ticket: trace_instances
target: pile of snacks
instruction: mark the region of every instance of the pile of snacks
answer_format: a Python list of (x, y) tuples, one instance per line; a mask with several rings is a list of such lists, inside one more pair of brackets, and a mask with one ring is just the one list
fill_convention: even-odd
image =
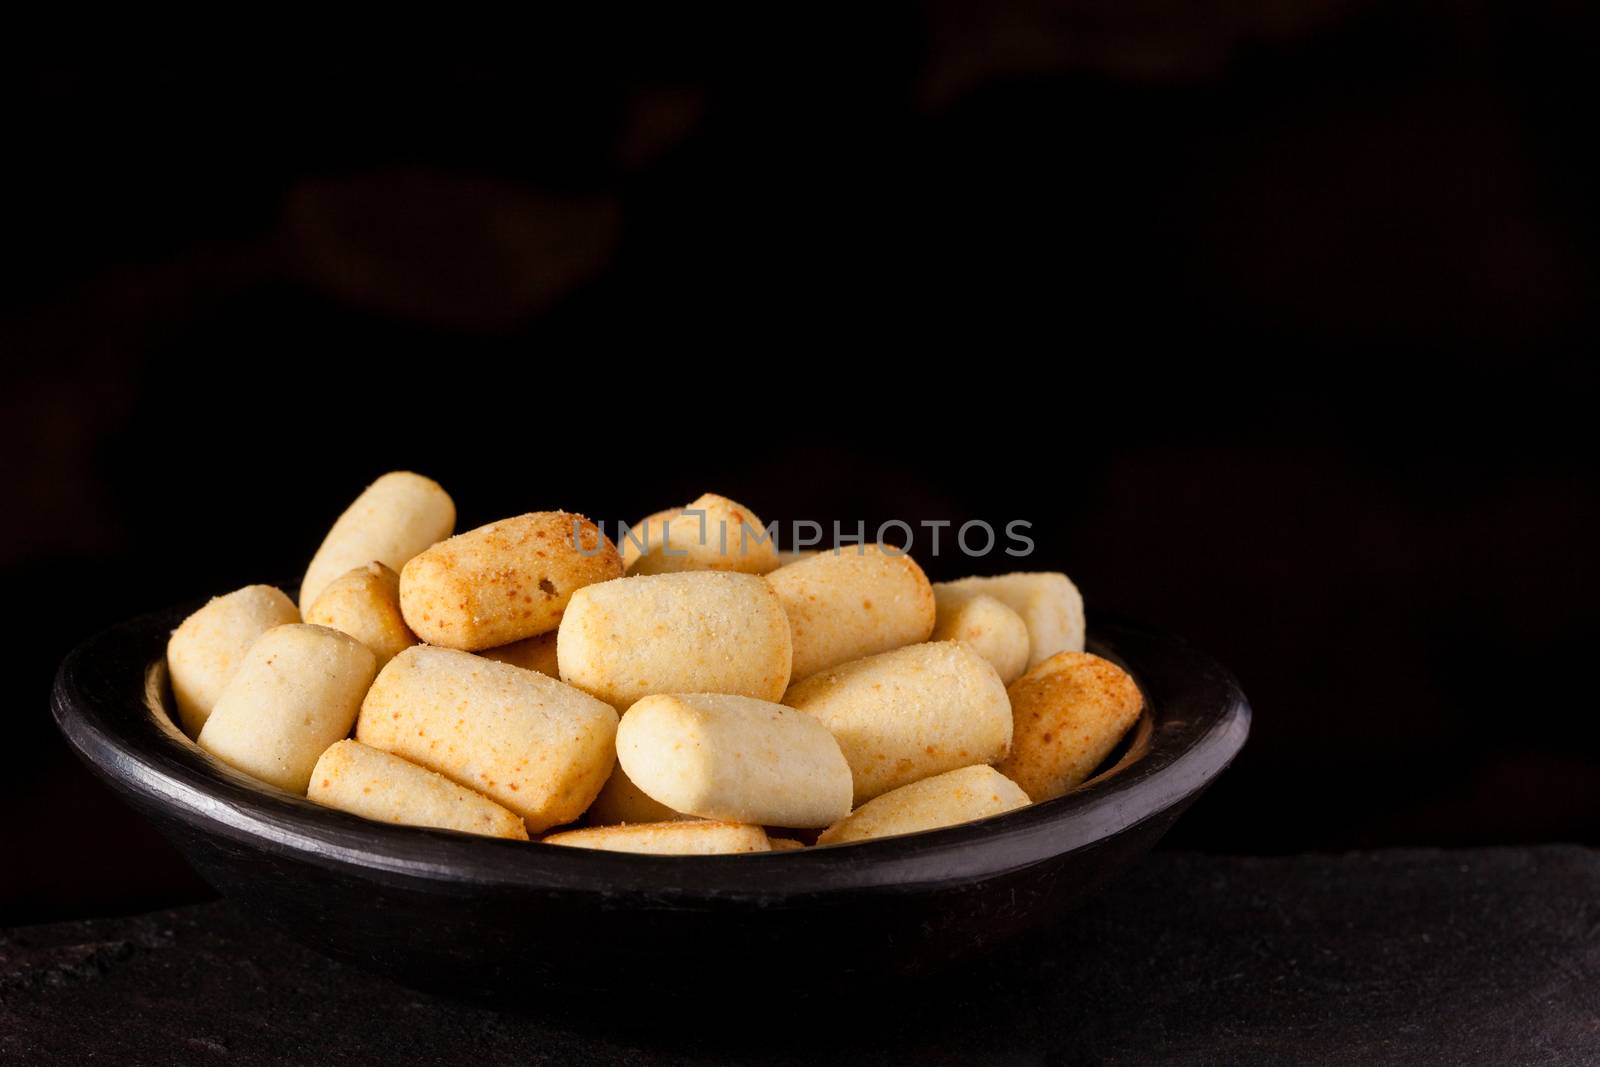
[(910, 556), (888, 545), (848, 545), (815, 553), (777, 553), (748, 508), (715, 494), (644, 519), (617, 547), (589, 519), (567, 512), (531, 512), (453, 536), (455, 504), (435, 481), (399, 471), (379, 478), (337, 520), (307, 569), (297, 605), (278, 589), (256, 584), (211, 601), (176, 628), (166, 651), (173, 702), (181, 728), (214, 758), (269, 784), (368, 819), (585, 848), (676, 854), (756, 852), (858, 841), (964, 823), (1063, 795), (1083, 783), (1141, 715), (1141, 693), (1122, 668), (1085, 652), (1082, 598), (1064, 574), (1024, 573), (932, 584)]

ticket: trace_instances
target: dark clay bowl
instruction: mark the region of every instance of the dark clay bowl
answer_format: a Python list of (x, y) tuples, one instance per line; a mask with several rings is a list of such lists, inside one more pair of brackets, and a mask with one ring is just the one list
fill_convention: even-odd
[(490, 839), (365, 821), (261, 784), (211, 759), (178, 732), (166, 715), (164, 648), (169, 632), (196, 604), (139, 617), (101, 633), (74, 651), (60, 667), (52, 702), (57, 725), (92, 770), (159, 826), (210, 884), (274, 927), (327, 955), (423, 988), (504, 1004), (543, 1002), (559, 994), (616, 1006), (638, 998), (726, 1002), (753, 988), (828, 992), (891, 976), (927, 974), (1050, 924), (1152, 845), (1238, 753), (1248, 733), (1250, 710), (1234, 679), (1220, 665), (1177, 638), (1134, 624), (1097, 617), (1088, 647), (1130, 669), (1145, 693), (1148, 717), (1098, 778), (1068, 796), (976, 823), (895, 838), (799, 851), (701, 857), (630, 855)]

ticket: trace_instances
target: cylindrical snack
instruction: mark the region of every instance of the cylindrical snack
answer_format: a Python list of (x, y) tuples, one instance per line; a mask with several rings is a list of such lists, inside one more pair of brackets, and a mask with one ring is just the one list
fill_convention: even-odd
[(818, 845), (836, 844), (917, 832), (970, 822), (1027, 806), (1030, 797), (1016, 784), (990, 766), (976, 765), (942, 773), (901, 787), (877, 797), (819, 835)]
[(1030, 639), (1029, 669), (1063, 650), (1083, 651), (1085, 636), (1085, 617), (1082, 596), (1067, 576), (1056, 572), (1018, 572), (994, 577), (971, 577), (943, 584), (951, 590), (975, 594), (987, 594), (1002, 602), (1020, 615), (1027, 627)]
[(641, 542), (627, 566), (628, 574), (655, 574), (702, 570), (719, 570), (762, 575), (778, 567), (774, 541), (759, 520), (748, 508), (718, 494), (706, 493), (684, 508), (657, 513), (644, 520), (637, 539)]
[(780, 602), (764, 579), (755, 576), (709, 571), (629, 577), (585, 587), (573, 596), (559, 630), (558, 657), (562, 679), (622, 710), (649, 694), (683, 692), (727, 693), (775, 701), (783, 694), (790, 678), (790, 627)]
[(281, 625), (300, 622), (300, 614), (292, 601), (281, 591), (269, 585), (251, 585), (212, 600), (185, 619), (173, 633), (166, 648), (171, 688), (181, 725), (191, 739), (198, 734), (228, 681), (233, 677), (250, 646), (268, 630)]
[(1128, 729), (1137, 721), (1143, 705), (1140, 689), (1128, 673), (1103, 658), (1087, 653), (1068, 651), (1050, 657), (1012, 684), (1008, 692), (1014, 715), (1012, 751), (996, 767), (1019, 784), (1035, 802), (1060, 796), (1079, 786), (1111, 752)]
[(937, 609), (937, 619), (931, 639), (935, 641), (951, 640), (964, 642), (992, 665), (1005, 684), (1015, 681), (1027, 668), (1030, 640), (1026, 624), (1016, 612), (991, 596), (954, 589), (945, 583), (935, 583), (933, 587)]
[(592, 826), (685, 820), (695, 817), (674, 810), (648, 796), (629, 778), (619, 759), (606, 784), (586, 813), (586, 822)]
[(307, 796), (311, 801), (377, 821), (416, 826), (448, 829), (486, 836), (525, 840), (529, 838), (522, 818), (484, 796), (392, 754), (347, 739), (336, 742), (326, 750), (315, 764)]
[(197, 738), (197, 745), (226, 764), (287, 791), (304, 795), (318, 757), (334, 742), (348, 735), (377, 668), (374, 654), (354, 638), (328, 627), (289, 623), (266, 632), (251, 647), (221, 695)]
[(855, 661), (815, 675), (791, 688), (782, 702), (817, 718), (833, 733), (852, 771), (854, 804), (858, 805), (889, 790), (949, 770), (978, 763), (993, 763), (1005, 755), (1011, 740), (1012, 717), (1004, 686), (992, 667), (968, 647), (955, 641), (914, 645)]
[(405, 620), (420, 638), (433, 645), (471, 651), (497, 647), (556, 629), (575, 589), (621, 576), (623, 565), (615, 547), (587, 517), (559, 511), (531, 513), (492, 523), (445, 540), (413, 558), (401, 573), (401, 602)]
[(885, 550), (881, 545), (847, 545), (774, 570), (766, 578), (782, 602), (791, 624), (793, 648), (793, 678), (799, 679), (852, 660), (927, 640), (934, 627), (936, 612), (932, 589), (921, 568), (904, 552)]
[(611, 707), (550, 677), (455, 650), (415, 645), (396, 656), (377, 677), (361, 706), (355, 739), (439, 773), (498, 802), (524, 818), (531, 833), (576, 819), (592, 802), (612, 770), (617, 716)]
[(436, 482), (418, 474), (403, 471), (385, 474), (369, 486), (336, 520), (307, 569), (299, 591), (299, 610), (306, 613), (326, 586), (337, 577), (375, 560), (398, 572), (413, 556), (450, 535), (455, 523), (455, 505), (449, 496)]
[(824, 827), (848, 815), (853, 794), (851, 770), (831, 732), (815, 718), (775, 703), (740, 696), (694, 693), (646, 696), (631, 706), (621, 719), (617, 736), (618, 761), (630, 778), (646, 795), (674, 810), (713, 820), (790, 827)]
[(559, 678), (557, 658), (557, 633), (553, 631), (493, 648), (481, 650), (478, 654), (486, 658), (541, 673), (553, 678)]
[(765, 852), (770, 850), (766, 834), (760, 826), (696, 820), (677, 822), (663, 822), (594, 827), (557, 833), (541, 839), (546, 844), (610, 851), (675, 855), (693, 855)]
[(768, 838), (770, 851), (782, 851), (802, 849), (806, 847), (803, 842), (790, 838), (772, 837), (769, 833)]
[(346, 573), (327, 585), (308, 611), (304, 621), (337, 629), (357, 639), (374, 652), (380, 668), (403, 649), (417, 643), (417, 637), (405, 623), (399, 604), (399, 576), (387, 565), (374, 561)]

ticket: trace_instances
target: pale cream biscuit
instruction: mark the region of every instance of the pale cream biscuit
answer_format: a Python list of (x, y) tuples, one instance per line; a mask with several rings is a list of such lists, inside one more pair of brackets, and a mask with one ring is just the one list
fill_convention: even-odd
[(934, 583), (933, 588), (937, 609), (937, 617), (931, 641), (953, 640), (965, 643), (991, 664), (1006, 685), (1015, 680), (1026, 670), (1030, 647), (1030, 639), (1026, 624), (1017, 613), (992, 596), (953, 589), (945, 583)]
[(617, 734), (618, 762), (642, 792), (673, 810), (713, 820), (790, 827), (824, 827), (844, 817), (851, 810), (852, 772), (831, 732), (814, 717), (771, 702), (733, 695), (695, 693), (644, 696), (623, 715)]
[(608, 704), (544, 675), (455, 650), (416, 645), (396, 656), (380, 673), (362, 704), (355, 739), (399, 756), (479, 792), (523, 817), (531, 833), (572, 821), (589, 807), (612, 771), (617, 714)]
[(479, 793), (456, 784), (438, 774), (383, 751), (346, 739), (334, 743), (323, 753), (314, 767), (307, 795), (312, 801), (380, 822), (455, 830), (467, 833), (520, 840), (529, 838), (522, 818)]
[(633, 576), (585, 587), (574, 594), (558, 631), (558, 659), (562, 679), (622, 710), (652, 693), (693, 692), (727, 693), (776, 701), (784, 692), (790, 676), (790, 628), (783, 608), (764, 578), (709, 570), (674, 574)]
[(747, 507), (720, 495), (707, 492), (685, 507), (655, 514), (644, 520), (638, 546), (626, 561), (628, 574), (654, 574), (701, 570), (718, 570), (763, 575), (779, 566), (774, 541), (760, 521)]
[(1029, 669), (1060, 651), (1083, 651), (1086, 629), (1083, 600), (1079, 591), (1066, 575), (1055, 572), (1016, 572), (996, 577), (971, 577), (944, 584), (951, 590), (992, 596), (1019, 614), (1028, 628), (1030, 640)]
[(317, 759), (334, 742), (348, 735), (376, 670), (375, 654), (349, 635), (327, 627), (289, 623), (266, 632), (250, 648), (236, 673), (226, 686), (196, 739), (199, 747), (238, 770), (290, 792), (304, 795)]
[(929, 639), (935, 623), (936, 610), (932, 587), (911, 556), (879, 545), (846, 545), (779, 568), (766, 576), (789, 617), (793, 646), (793, 675), (796, 680), (843, 663)]
[(594, 827), (551, 834), (541, 840), (546, 844), (611, 851), (676, 855), (732, 854), (770, 851), (770, 847), (764, 830), (757, 826), (697, 820), (680, 822), (663, 822)]
[(977, 763), (992, 763), (1005, 756), (1011, 741), (1012, 717), (1004, 686), (990, 664), (958, 641), (914, 645), (859, 660), (816, 674), (792, 687), (782, 702), (817, 718), (833, 733), (853, 773), (853, 803), (858, 805), (882, 793), (929, 776)]
[(380, 562), (372, 562), (344, 574), (326, 586), (306, 615), (306, 622), (331, 627), (351, 635), (374, 652), (380, 668), (403, 649), (417, 643), (417, 637), (405, 623), (399, 604), (399, 575)]
[(819, 835), (817, 845), (836, 844), (924, 831), (971, 822), (1029, 805), (1029, 796), (1016, 784), (988, 765), (976, 765), (941, 773), (880, 795)]
[(170, 685), (181, 725), (190, 738), (197, 735), (228, 681), (233, 677), (252, 643), (273, 627), (302, 621), (295, 605), (283, 592), (269, 585), (252, 585), (213, 599), (183, 621), (168, 640), (167, 655)]
[(695, 817), (675, 810), (651, 798), (634, 784), (627, 774), (619, 759), (606, 784), (586, 813), (586, 822), (591, 826), (685, 820)]
[(328, 583), (357, 567), (375, 560), (398, 572), (412, 557), (451, 534), (456, 516), (453, 500), (437, 483), (421, 475), (404, 471), (387, 473), (375, 481), (338, 517), (308, 567), (299, 589), (299, 609), (306, 613)]

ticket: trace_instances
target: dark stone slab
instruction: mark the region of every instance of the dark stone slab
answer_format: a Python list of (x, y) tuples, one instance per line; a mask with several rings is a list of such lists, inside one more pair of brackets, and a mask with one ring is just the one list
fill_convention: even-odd
[[(1279, 858), (1227, 858), (1157, 852), (1036, 945), (927, 985), (884, 990), (882, 1000), (839, 1002), (820, 989), (816, 1002), (748, 1013), (707, 1002), (703, 1010), (622, 1018), (611, 1012), (539, 1014), (539, 989), (529, 988), (527, 1015), (497, 1013), (418, 994), (319, 957), (260, 928), (226, 902), (137, 916), (16, 929), (0, 935), (0, 1064), (81, 1064), (88, 1059), (123, 1064), (459, 1063), (494, 1064), (667, 1062), (850, 1063), (1386, 1063), (1591, 1064), (1600, 1062), (1600, 853), (1570, 846), (1455, 852), (1409, 851)], [(697, 981), (693, 959), (676, 974), (639, 974), (645, 986)]]

